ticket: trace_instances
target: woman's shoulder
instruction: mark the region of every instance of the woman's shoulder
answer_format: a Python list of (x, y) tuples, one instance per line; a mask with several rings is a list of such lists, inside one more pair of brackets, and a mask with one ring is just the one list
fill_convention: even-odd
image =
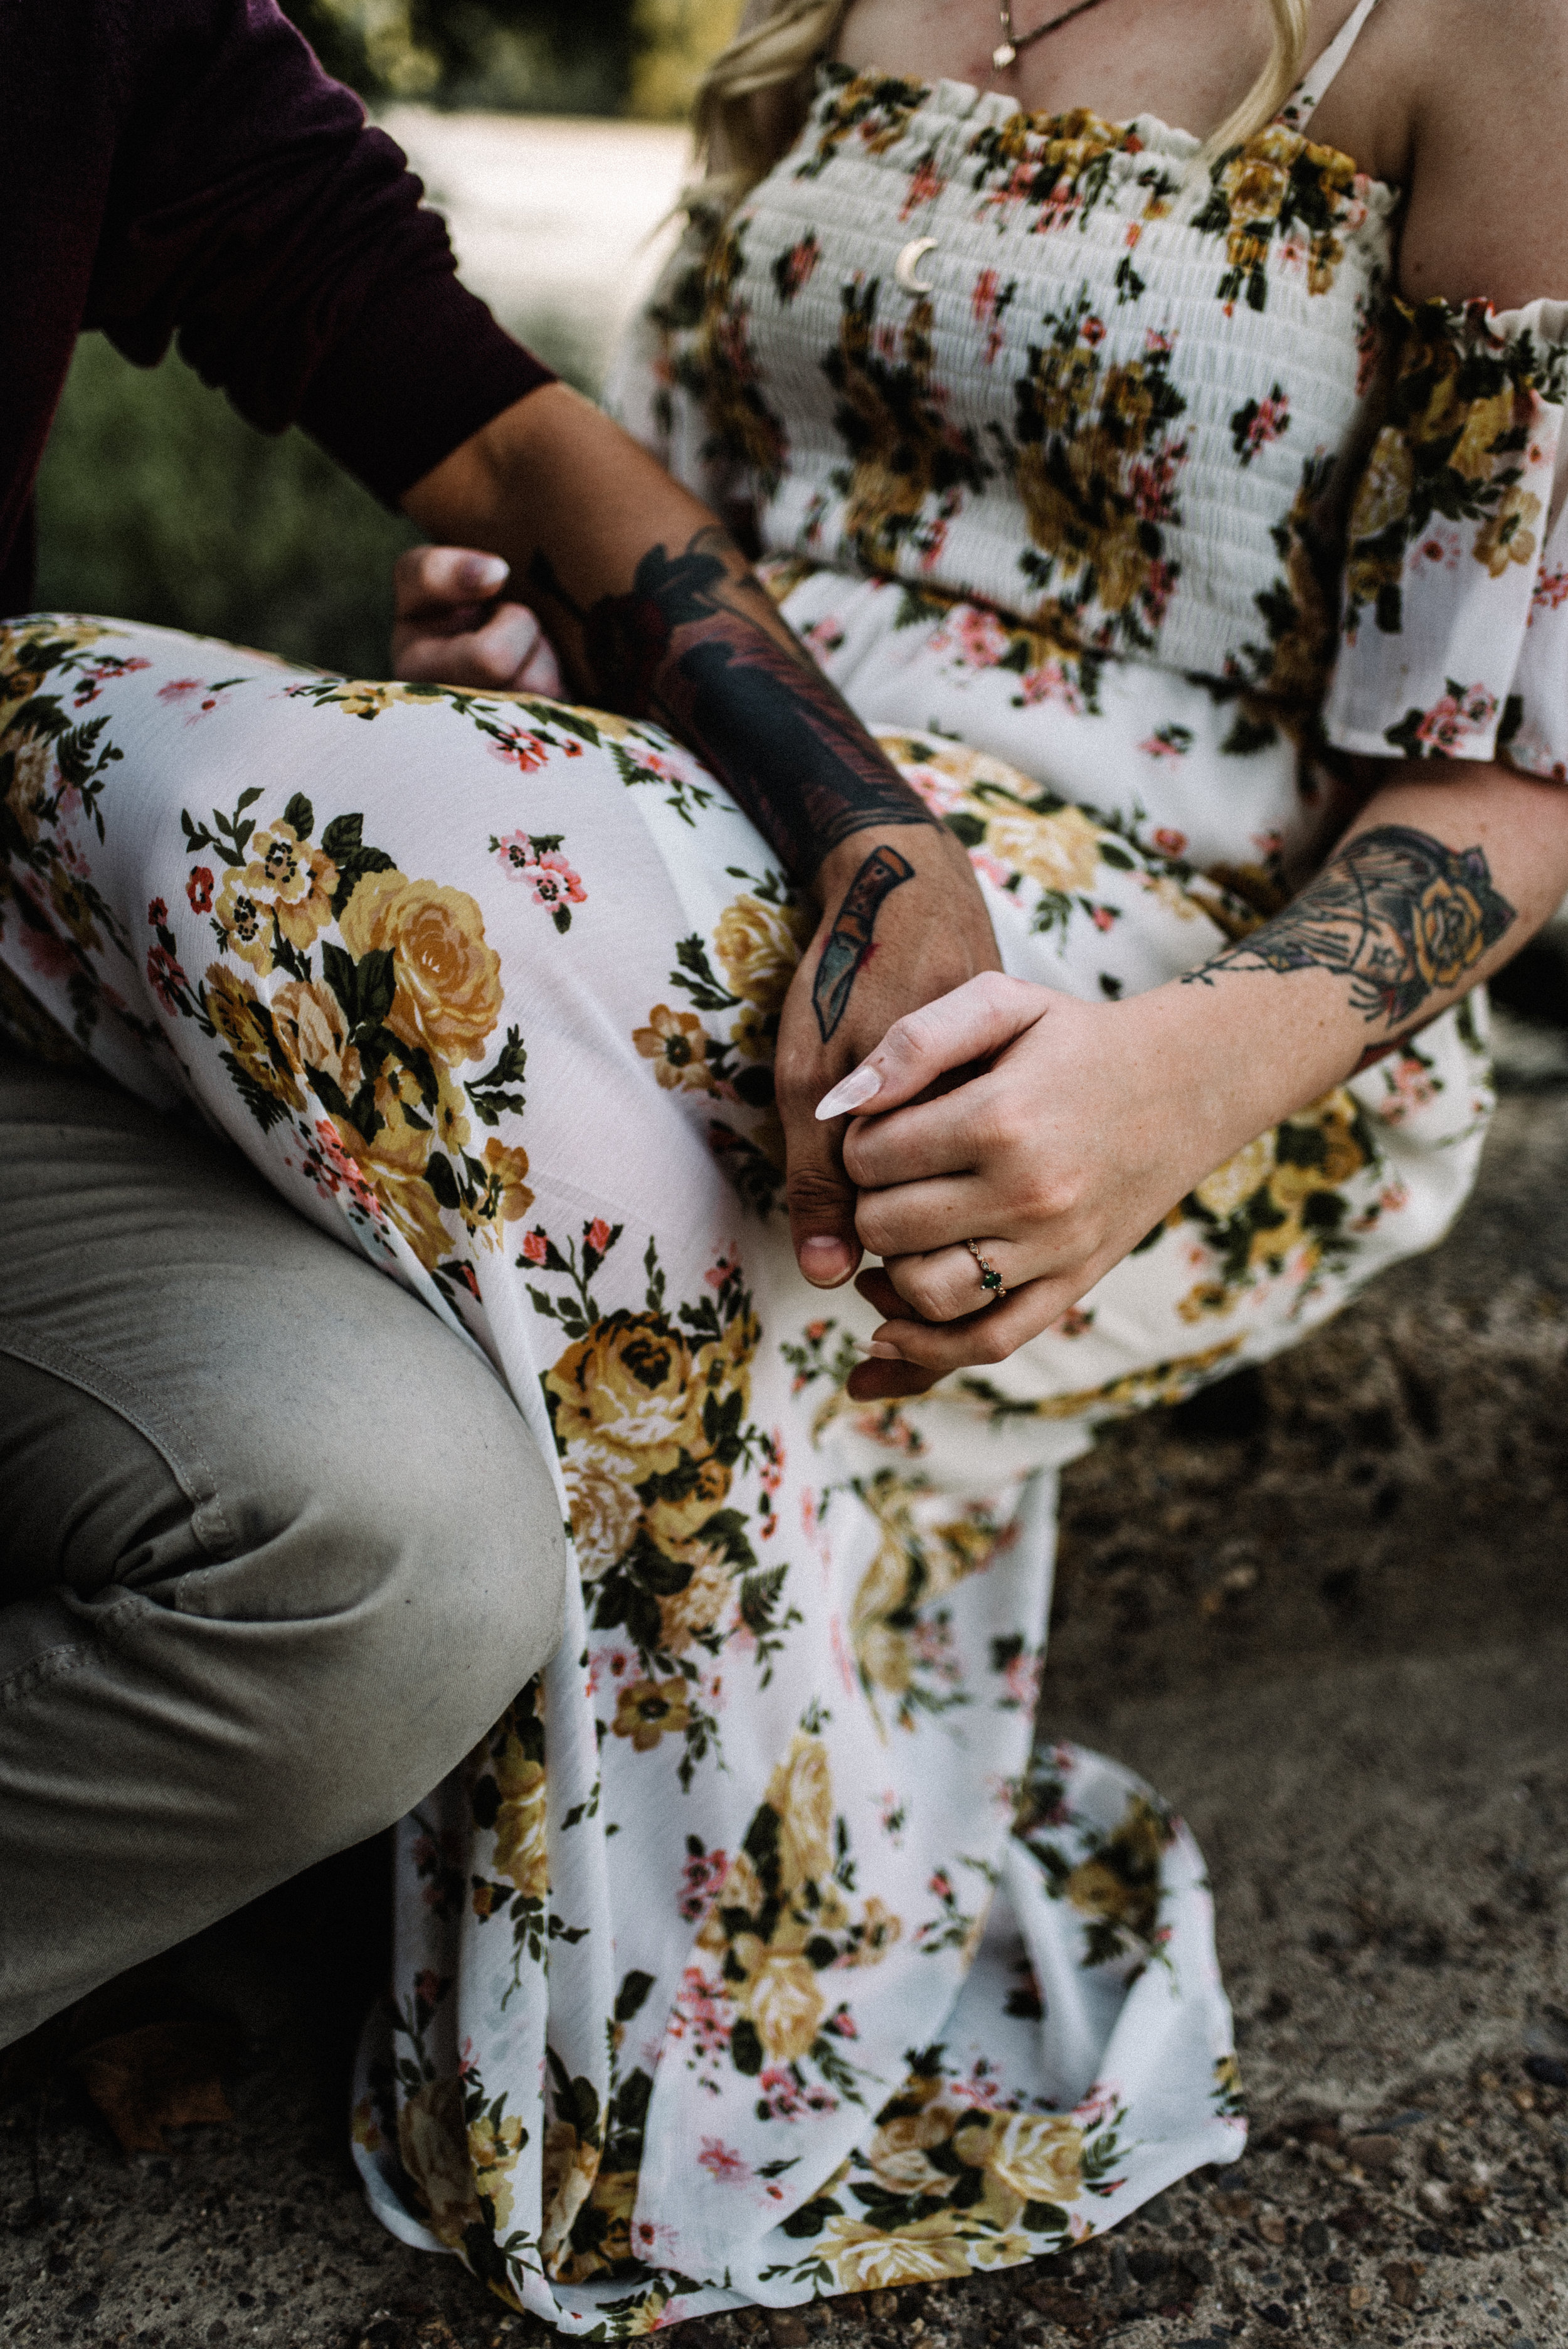
[(1480, 298), (1507, 312), (1542, 298), (1568, 298), (1568, 145), (1562, 129), (1568, 114), (1568, 12), (1555, 0), (1491, 0), (1480, 15), (1469, 0), (1392, 0), (1390, 15), (1418, 29), (1419, 41), (1408, 40), (1409, 157), (1408, 212), (1400, 244), (1399, 280), (1407, 298), (1439, 297), (1456, 306)]

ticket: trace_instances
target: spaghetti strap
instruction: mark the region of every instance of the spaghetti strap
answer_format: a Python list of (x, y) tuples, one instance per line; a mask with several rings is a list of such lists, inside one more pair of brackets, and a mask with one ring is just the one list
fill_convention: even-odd
[(1376, 5), (1377, 0), (1360, 0), (1337, 35), (1299, 82), (1274, 119), (1280, 126), (1296, 132), (1304, 129), (1345, 64)]

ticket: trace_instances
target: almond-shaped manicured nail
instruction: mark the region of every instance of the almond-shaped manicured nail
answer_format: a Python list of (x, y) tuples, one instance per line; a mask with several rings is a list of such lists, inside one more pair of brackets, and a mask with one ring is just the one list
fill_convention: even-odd
[(863, 1350), (870, 1357), (903, 1361), (904, 1357), (896, 1346), (879, 1340), (864, 1341)]
[(819, 1102), (815, 1113), (818, 1121), (826, 1121), (856, 1111), (882, 1091), (882, 1080), (879, 1072), (868, 1063), (853, 1071)]

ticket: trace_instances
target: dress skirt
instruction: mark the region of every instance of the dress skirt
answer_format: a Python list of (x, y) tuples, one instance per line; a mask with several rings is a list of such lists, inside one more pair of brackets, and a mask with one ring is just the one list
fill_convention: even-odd
[[(788, 1245), (770, 1068), (779, 1003), (809, 929), (763, 840), (693, 758), (654, 728), (531, 698), (341, 681), (154, 628), (46, 616), (0, 628), (0, 985), (10, 1027), (36, 1050), (81, 1050), (154, 1104), (196, 1105), (302, 1214), (409, 1288), (503, 1380), (556, 1475), (579, 1569), (556, 1659), (398, 1832), (395, 1979), (363, 2051), (354, 2142), (373, 2206), (404, 2240), (459, 2252), (502, 2299), (585, 2339), (615, 2339), (748, 2301), (774, 2305), (1018, 2262), (1103, 2230), (1196, 2165), (1234, 2158), (1244, 2132), (1202, 1857), (1159, 1795), (1109, 1760), (1036, 1738), (1058, 1471), (1106, 1417), (1176, 1396), (1295, 1340), (1384, 1264), (1440, 1237), (1471, 1181), (1488, 1102), (1481, 1009), (1465, 1010), (1243, 1151), (1052, 1330), (1002, 1364), (910, 1403), (856, 1405), (843, 1382), (877, 1317), (852, 1293), (808, 1288)], [(1230, 819), (1185, 752), (1144, 755), (1149, 712), (1115, 719), (1087, 761), (1103, 793), (985, 746), (985, 695), (1005, 743), (1022, 669), (972, 660), (965, 743), (931, 724), (892, 609), (805, 581), (796, 623), (859, 667), (850, 685), (901, 768), (970, 846), (1010, 973), (1098, 1000), (1174, 976), (1257, 917), (1238, 887), (1274, 786), (1253, 776)]]

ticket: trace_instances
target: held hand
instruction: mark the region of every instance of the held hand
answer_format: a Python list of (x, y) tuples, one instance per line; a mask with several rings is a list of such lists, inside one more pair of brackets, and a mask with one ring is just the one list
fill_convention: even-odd
[(394, 567), (395, 616), (391, 644), (393, 673), (400, 678), (469, 688), (521, 691), (559, 698), (564, 689), (555, 653), (533, 612), (517, 602), (498, 600), (510, 567), (498, 556), (456, 547), (423, 546), (404, 554)]
[[(897, 1021), (861, 1068), (820, 1108), (861, 1107), (843, 1146), (845, 1170), (860, 1189), (856, 1232), (884, 1268), (862, 1274), (856, 1286), (887, 1318), (873, 1340), (879, 1357), (856, 1368), (849, 1385), (858, 1401), (920, 1393), (951, 1370), (1000, 1361), (1048, 1326), (1128, 1253), (1232, 1147), (1213, 1117), (1193, 1116), (1194, 1079), (1182, 1071), (1186, 1010), (1167, 989), (1121, 1005), (1097, 1006), (990, 973)], [(934, 1099), (924, 1096), (943, 1073), (978, 1062), (984, 1072)], [(988, 1300), (969, 1239), (1001, 1279), (1004, 1294)]]
[(945, 827), (918, 823), (855, 832), (824, 858), (815, 885), (824, 909), (815, 936), (795, 975), (783, 1008), (774, 1077), (787, 1144), (787, 1193), (796, 1256), (808, 1280), (832, 1288), (849, 1279), (860, 1260), (855, 1187), (843, 1170), (842, 1145), (846, 1122), (822, 1123), (816, 1114), (823, 1095), (870, 1052), (884, 1048), (891, 1024), (985, 972), (998, 973), (999, 958), (988, 915), (966, 854)]

